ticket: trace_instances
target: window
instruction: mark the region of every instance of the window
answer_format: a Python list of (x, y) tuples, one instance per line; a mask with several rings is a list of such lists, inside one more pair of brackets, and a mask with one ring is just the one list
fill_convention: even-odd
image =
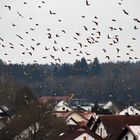
[(125, 140), (128, 140), (128, 136), (125, 136)]
[(99, 135), (99, 129), (98, 127), (97, 132)]
[(61, 108), (64, 110), (65, 110), (65, 107)]
[(83, 140), (87, 140), (85, 135), (83, 138)]
[(100, 128), (100, 135), (102, 138), (102, 128)]

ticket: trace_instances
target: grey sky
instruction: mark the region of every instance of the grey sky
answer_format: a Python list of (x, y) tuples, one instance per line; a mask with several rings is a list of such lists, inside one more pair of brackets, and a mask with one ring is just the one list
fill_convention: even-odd
[[(82, 57), (93, 60), (95, 57), (99, 57), (100, 62), (104, 62), (124, 60), (129, 60), (129, 56), (134, 59), (130, 61), (137, 61), (133, 58), (137, 56), (139, 61), (140, 57), (139, 55), (140, 49), (140, 38), (139, 40), (140, 33), (140, 29), (135, 30), (133, 26), (140, 28), (140, 24), (132, 19), (137, 18), (140, 20), (140, 12), (139, 8), (140, 2), (139, 0), (88, 0), (91, 6), (86, 6), (85, 0), (44, 0), (45, 4), (40, 0), (1, 0), (0, 9), (0, 37), (5, 40), (3, 41), (0, 40), (1, 45), (5, 45), (6, 47), (0, 46), (0, 59), (1, 59), (8, 63), (8, 60), (15, 63), (19, 63), (22, 61), (26, 63), (33, 63), (35, 59), (39, 63), (60, 62), (57, 60), (53, 60), (50, 55), (54, 55), (56, 59), (60, 58), (62, 63), (67, 62), (74, 62), (76, 58), (78, 61)], [(92, 37), (95, 38), (98, 36), (98, 31), (102, 33), (98, 41), (98, 43), (90, 44), (87, 42), (86, 38)], [(113, 45), (109, 45), (114, 40), (110, 39), (107, 39), (107, 35), (113, 37), (118, 34), (119, 42)], [(47, 33), (51, 33), (52, 37), (51, 39), (48, 39)], [(10, 48), (9, 41), (14, 45), (14, 49)], [(118, 30), (111, 31), (108, 27), (113, 27)], [(50, 15), (49, 10), (56, 13), (56, 15)], [(95, 21), (99, 23), (98, 27), (91, 21)], [(11, 10), (4, 6), (5, 5), (11, 5)], [(16, 34), (22, 36), (23, 40), (17, 37)], [(129, 13), (129, 15), (124, 14), (123, 9)], [(21, 13), (23, 16), (23, 18), (18, 15), (17, 12)], [(88, 31), (83, 30), (85, 25), (88, 29)], [(59, 50), (54, 52), (53, 46)], [(127, 45), (131, 45), (133, 48), (127, 48)], [(80, 33), (80, 37), (75, 34), (76, 32)], [(17, 25), (14, 27), (12, 26), (12, 22)], [(30, 46), (33, 46), (35, 49), (34, 52)], [(44, 47), (51, 48), (46, 51)], [(20, 46), (20, 43), (25, 45), (25, 47)], [(66, 50), (62, 52), (62, 46)], [(109, 56), (110, 58), (109, 60), (104, 57)], [(119, 29), (120, 26), (123, 30), (121, 32)], [(119, 48), (119, 53), (118, 54), (116, 48)], [(112, 19), (116, 19), (116, 22), (113, 22)], [(46, 31), (48, 27), (51, 31)], [(96, 31), (92, 30), (92, 28), (96, 28)], [(133, 36), (137, 40), (132, 40)], [(54, 44), (54, 40), (56, 40), (57, 44)], [(82, 43), (82, 47), (77, 43)], [(101, 49), (106, 49), (106, 54), (105, 52)], [(63, 34), (62, 30), (67, 31)], [(99, 18), (97, 19), (93, 18), (96, 16)], [(63, 21), (61, 22), (57, 21), (60, 19)], [(76, 40), (72, 37), (75, 37), (79, 40)], [(31, 31), (30, 28), (36, 29)], [(35, 45), (40, 42), (39, 46)], [(122, 3), (121, 5), (117, 4), (120, 2)], [(32, 16), (32, 20), (28, 19)], [(56, 37), (57, 33), (60, 37)], [(25, 55), (21, 54), (25, 51)], [(43, 57), (48, 57), (45, 59), (41, 58)], [(34, 25), (39, 23), (39, 26)], [(35, 38), (35, 41), (30, 40)], [(89, 47), (84, 47), (85, 44)], [(131, 55), (126, 55), (127, 52)], [(28, 53), (31, 52), (32, 56)], [(24, 4), (25, 1), (28, 4)], [(41, 5), (41, 8), (37, 7)], [(83, 15), (86, 18), (82, 18)], [(24, 33), (28, 31), (28, 34)], [(116, 57), (120, 55), (120, 58)], [(95, 34), (92, 36), (91, 33)], [(67, 45), (69, 48), (66, 49)], [(87, 53), (91, 55), (87, 55)]]

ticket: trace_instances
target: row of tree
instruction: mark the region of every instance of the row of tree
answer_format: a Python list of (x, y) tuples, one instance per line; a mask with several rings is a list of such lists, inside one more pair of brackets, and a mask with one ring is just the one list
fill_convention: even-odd
[[(139, 101), (140, 97), (139, 93), (140, 89), (139, 82), (140, 84), (140, 66), (139, 62), (135, 63), (126, 62), (108, 63), (99, 63), (99, 60), (97, 58), (92, 62), (88, 64), (85, 58), (80, 59), (82, 60), (77, 61), (73, 64), (52, 65), (30, 64), (26, 65), (20, 64), (12, 64), (6, 65), (1, 60), (0, 65), (0, 86), (2, 86), (0, 93), (5, 99), (5, 95), (11, 93), (9, 92), (13, 92), (16, 88), (20, 87), (20, 85), (16, 87), (12, 86), (14, 80), (18, 81), (25, 85), (29, 85), (33, 91), (35, 97), (46, 95), (66, 95), (74, 93), (75, 97), (85, 98), (89, 101), (93, 102), (97, 101), (105, 101), (112, 100), (118, 103), (123, 103), (125, 102), (130, 104), (131, 103)], [(7, 78), (12, 77), (10, 80)], [(3, 88), (8, 89), (5, 91)]]

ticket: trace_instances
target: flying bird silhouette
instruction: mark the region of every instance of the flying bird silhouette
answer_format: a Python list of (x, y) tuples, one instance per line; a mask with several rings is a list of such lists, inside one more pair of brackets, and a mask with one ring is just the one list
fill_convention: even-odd
[(60, 49), (57, 49), (53, 46), (54, 51), (58, 51)]
[(134, 18), (134, 21), (138, 22), (139, 24), (140, 22), (140, 20), (136, 18)]
[(6, 7), (10, 10), (11, 10), (11, 6), (7, 5), (4, 6)]
[(52, 38), (51, 33), (48, 33), (48, 38), (51, 39)]
[(111, 58), (108, 56), (104, 57), (109, 60)]
[(29, 52), (28, 53), (32, 56), (32, 54), (33, 53)]
[(54, 60), (55, 56), (50, 54), (50, 55)]
[(89, 0), (86, 0), (86, 5), (89, 6), (90, 6), (90, 5), (88, 1)]
[(18, 15), (23, 18), (23, 15), (18, 12), (17, 13)]
[(0, 40), (3, 41), (4, 41), (4, 39), (0, 37)]
[(128, 15), (130, 14), (123, 9), (124, 14)]
[(94, 21), (91, 22), (95, 23), (98, 27), (98, 22)]
[(50, 50), (50, 48), (45, 47), (45, 50)]
[(88, 30), (88, 29), (85, 25), (84, 28), (87, 32)]
[(56, 13), (51, 11), (50, 9), (49, 13), (52, 15), (56, 15)]
[(120, 49), (116, 48), (117, 52), (118, 54), (120, 50)]
[(135, 25), (134, 28), (136, 30), (140, 29)]
[(17, 24), (13, 24), (12, 22), (12, 26), (15, 27), (16, 25)]
[(60, 30), (64, 33), (66, 33), (66, 31), (64, 30)]

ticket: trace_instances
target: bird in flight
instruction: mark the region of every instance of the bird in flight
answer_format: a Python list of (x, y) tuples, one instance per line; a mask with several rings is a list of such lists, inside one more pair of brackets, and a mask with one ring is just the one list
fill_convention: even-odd
[(90, 5), (88, 1), (89, 0), (86, 0), (86, 5), (89, 6), (90, 6)]
[(128, 15), (130, 14), (123, 9), (124, 14)]
[(51, 11), (50, 9), (49, 13), (52, 15), (56, 15), (56, 13)]
[(11, 10), (11, 6), (7, 5), (4, 6), (6, 7), (10, 10)]
[(109, 61), (110, 57), (108, 56), (104, 57), (107, 58)]
[(17, 12), (18, 15), (23, 18), (23, 15), (21, 13)]
[(136, 30), (140, 29), (135, 25), (134, 28)]

